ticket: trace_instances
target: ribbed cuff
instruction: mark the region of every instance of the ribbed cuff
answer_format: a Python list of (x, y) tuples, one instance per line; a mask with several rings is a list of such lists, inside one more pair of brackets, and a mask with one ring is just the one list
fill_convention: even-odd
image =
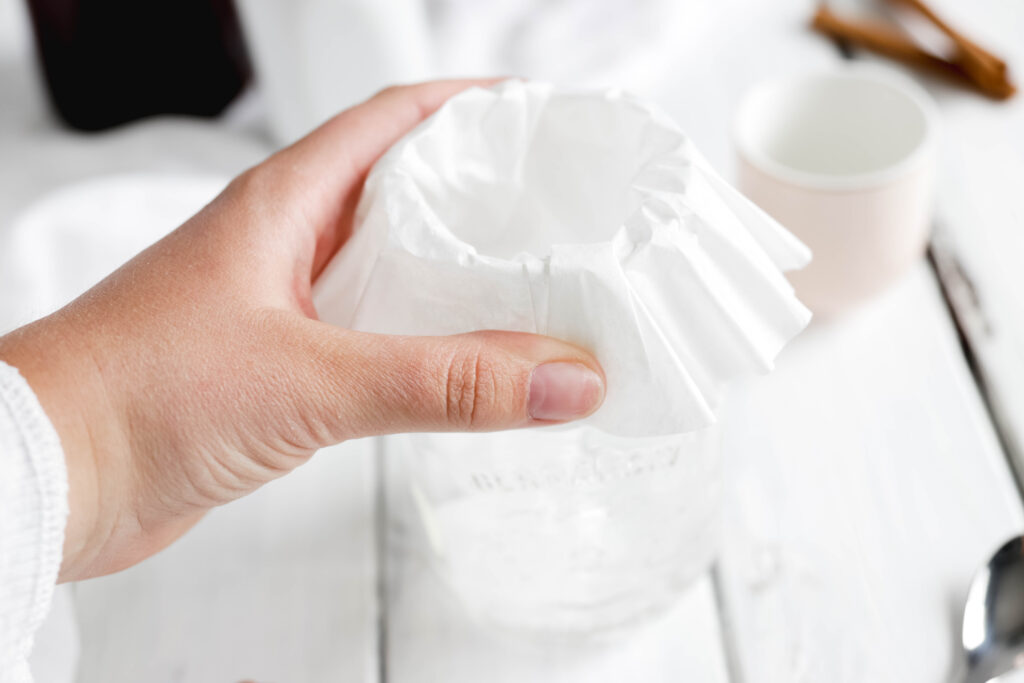
[(0, 361), (0, 681), (23, 681), (27, 673), (27, 658), (31, 650), (35, 633), (49, 611), (61, 562), (68, 509), (68, 485), (65, 461), (58, 435), (32, 390), (15, 368)]

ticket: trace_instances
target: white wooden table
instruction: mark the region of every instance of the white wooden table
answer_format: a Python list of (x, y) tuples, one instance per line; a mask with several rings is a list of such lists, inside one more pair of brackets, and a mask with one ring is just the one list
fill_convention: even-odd
[[(509, 647), (469, 623), (428, 573), (403, 502), (401, 474), (375, 441), (354, 442), (320, 453), (309, 466), (244, 500), (217, 510), (171, 549), (127, 572), (77, 585), (64, 607), (76, 612), (80, 639), (79, 683), (257, 681), (491, 681), (932, 682), (945, 680), (954, 662), (961, 604), (972, 573), (1004, 539), (1024, 529), (1020, 492), (1011, 471), (1024, 471), (1024, 126), (1024, 95), (1002, 105), (928, 81), (944, 112), (944, 160), (933, 254), (880, 298), (841, 319), (814, 325), (781, 356), (776, 373), (739, 389), (725, 414), (726, 504), (724, 548), (715, 571), (685, 594), (671, 614), (626, 642), (584, 655), (555, 648), (527, 652)], [(0, 230), (26, 205), (56, 185), (105, 172), (154, 169), (233, 173), (263, 156), (270, 145), (241, 125), (148, 123), (103, 138), (74, 137), (39, 119), (40, 103), (22, 59), (0, 52)], [(728, 117), (745, 88), (763, 77), (837, 62), (836, 49), (804, 28), (812, 8), (809, 0), (727, 0), (702, 13), (701, 37), (675, 72), (674, 86), (656, 94), (717, 166), (729, 170)], [(1009, 58), (1019, 79), (1024, 79), (1024, 4), (993, 0), (964, 4), (937, 2), (971, 34)], [(22, 19), (9, 0), (0, 0), (0, 23)], [(8, 309), (5, 325), (31, 313)]]

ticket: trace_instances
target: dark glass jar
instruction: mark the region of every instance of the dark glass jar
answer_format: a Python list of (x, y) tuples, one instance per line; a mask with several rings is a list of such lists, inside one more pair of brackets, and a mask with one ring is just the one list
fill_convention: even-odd
[(218, 115), (241, 90), (252, 73), (232, 0), (27, 0), (35, 32), (37, 49), (53, 105), (64, 122), (82, 130), (99, 130), (155, 114)]

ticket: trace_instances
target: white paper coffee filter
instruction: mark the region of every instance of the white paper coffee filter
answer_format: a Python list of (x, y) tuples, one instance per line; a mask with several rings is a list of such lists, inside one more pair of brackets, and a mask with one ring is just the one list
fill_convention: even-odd
[(731, 379), (771, 370), (776, 353), (811, 319), (780, 271), (805, 265), (809, 250), (715, 174), (680, 130), (663, 113), (619, 91), (577, 92), (533, 82), (507, 81), (489, 89), (472, 88), (456, 96), (380, 158), (367, 179), (352, 238), (329, 265), (316, 284), (314, 300), (322, 320), (364, 331), (397, 334), (442, 335), (485, 329), (524, 331), (565, 339), (593, 351), (605, 370), (609, 387), (605, 403), (586, 423), (615, 435), (640, 436), (692, 431), (711, 424), (723, 385)]

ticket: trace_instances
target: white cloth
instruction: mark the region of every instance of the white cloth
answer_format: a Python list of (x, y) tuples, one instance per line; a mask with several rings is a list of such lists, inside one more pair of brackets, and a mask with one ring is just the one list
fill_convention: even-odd
[(15, 368), (0, 361), (0, 683), (23, 683), (32, 680), (27, 663), (35, 634), (49, 611), (61, 561), (65, 527), (68, 511), (66, 466), (58, 436), (31, 389)]
[(252, 52), (273, 131), (280, 143), (293, 141), (330, 116), (361, 101), (387, 85), (470, 75), (512, 75), (564, 84), (620, 87), (650, 97), (674, 85), (684, 56), (694, 53), (710, 11), (706, 4), (668, 0), (347, 0), (304, 0), (299, 4), (267, 0), (239, 0), (237, 4), (244, 25), (246, 42)]

